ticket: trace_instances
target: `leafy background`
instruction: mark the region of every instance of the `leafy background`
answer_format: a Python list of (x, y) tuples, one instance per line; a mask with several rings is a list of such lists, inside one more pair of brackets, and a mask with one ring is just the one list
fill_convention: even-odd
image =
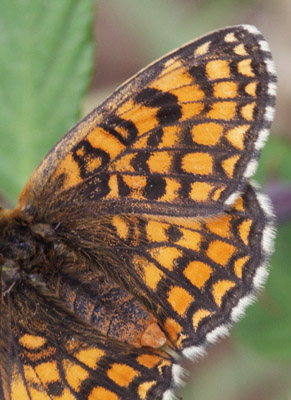
[(291, 3), (287, 0), (204, 0), (140, 0), (99, 0), (97, 4), (92, 0), (77, 1), (73, 0), (0, 0), (0, 204), (12, 206), (16, 204), (17, 197), (33, 169), (46, 153), (66, 131), (83, 115), (96, 106), (117, 86), (143, 66), (172, 49), (198, 36), (220, 27), (240, 23), (255, 24), (269, 41), (278, 70), (279, 84), (276, 118), (272, 128), (272, 135), (263, 152), (257, 178), (272, 198), (278, 218), (278, 232), (270, 277), (266, 287), (257, 304), (249, 308), (247, 315), (234, 329), (230, 339), (225, 340), (210, 349), (207, 357), (189, 366), (190, 374), (187, 386), (182, 390), (183, 399), (244, 400), (291, 400), (291, 268), (290, 258), (291, 230), (291, 134), (290, 130), (291, 88), (290, 71)]

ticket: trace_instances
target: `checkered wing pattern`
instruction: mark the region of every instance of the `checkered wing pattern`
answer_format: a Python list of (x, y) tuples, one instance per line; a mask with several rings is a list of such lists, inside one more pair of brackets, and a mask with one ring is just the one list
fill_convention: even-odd
[[(87, 329), (77, 318), (65, 312), (56, 299), (38, 288), (23, 284), (21, 293), (17, 293), (11, 297), (11, 308), (8, 310), (1, 307), (1, 330), (9, 339), (5, 351), (1, 350), (1, 358), (5, 353), (5, 365), (1, 364), (0, 377), (0, 399), (11, 400), (34, 400), (38, 399), (47, 400), (57, 399), (62, 400), (116, 400), (129, 398), (134, 400), (147, 399), (162, 399), (165, 393), (170, 392), (174, 385), (173, 372), (174, 360), (164, 352), (150, 349), (137, 349), (131, 346), (122, 344), (99, 335), (87, 325)], [(23, 307), (31, 307), (26, 309), (25, 320), (23, 316)], [(22, 304), (20, 309), (14, 308), (18, 304)], [(13, 332), (8, 331), (13, 325)]]
[(229, 328), (243, 313), (246, 306), (252, 301), (257, 290), (266, 276), (266, 266), (272, 251), (273, 225), (273, 217), (268, 198), (253, 187), (248, 185), (243, 195), (221, 216), (201, 221), (176, 217), (159, 216), (155, 217), (112, 216), (112, 225), (124, 246), (115, 249), (119, 257), (127, 267), (126, 275), (134, 276), (140, 287), (151, 301), (150, 305), (168, 339), (168, 345), (179, 353), (191, 358), (203, 353), (208, 344), (215, 341), (218, 337), (227, 335)]
[(233, 202), (248, 179), (255, 171), (260, 150), (266, 138), (273, 115), (275, 77), (270, 52), (262, 36), (249, 26), (238, 26), (220, 30), (205, 36), (169, 54), (139, 73), (125, 84), (67, 134), (48, 155), (32, 177), (21, 197), (21, 205), (52, 197), (47, 187), (54, 187), (52, 206), (57, 198), (54, 193), (64, 194), (78, 202), (102, 212), (122, 212), (188, 216), (208, 215), (220, 212)]

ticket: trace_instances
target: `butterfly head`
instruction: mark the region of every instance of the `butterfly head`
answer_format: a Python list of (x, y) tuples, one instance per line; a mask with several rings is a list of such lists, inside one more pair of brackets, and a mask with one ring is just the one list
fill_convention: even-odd
[(3, 295), (10, 293), (13, 287), (17, 286), (16, 284), (38, 272), (41, 267), (44, 263), (48, 256), (50, 246), (48, 238), (52, 235), (52, 230), (46, 224), (32, 224), (32, 221), (23, 214), (17, 210), (11, 210), (0, 208), (0, 234), (3, 239), (0, 243), (0, 259), (1, 291)]

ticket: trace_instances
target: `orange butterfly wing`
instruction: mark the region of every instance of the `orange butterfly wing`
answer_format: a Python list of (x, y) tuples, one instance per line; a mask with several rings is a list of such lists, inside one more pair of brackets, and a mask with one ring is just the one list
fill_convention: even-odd
[(255, 171), (258, 158), (272, 120), (275, 97), (274, 87), (276, 79), (270, 52), (261, 34), (248, 26), (237, 26), (216, 31), (190, 43), (164, 57), (143, 70), (123, 85), (102, 104), (65, 135), (46, 157), (34, 173), (20, 198), (20, 204), (22, 208), (35, 203), (49, 203), (49, 207), (54, 208), (59, 195), (72, 199), (82, 207), (89, 207), (101, 213), (123, 212), (193, 216), (217, 214), (234, 202), (247, 180)]

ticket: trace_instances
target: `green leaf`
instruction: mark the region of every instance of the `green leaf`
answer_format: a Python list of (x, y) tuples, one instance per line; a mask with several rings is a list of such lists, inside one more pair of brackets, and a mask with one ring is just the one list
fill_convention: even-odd
[(92, 33), (93, 5), (92, 0), (49, 0), (1, 0), (0, 5), (0, 52), (1, 56), (0, 71), (1, 80), (0, 87), (0, 191), (11, 200), (15, 202), (17, 196), (29, 177), (33, 169), (56, 142), (80, 117), (80, 105), (91, 74), (94, 50)]

